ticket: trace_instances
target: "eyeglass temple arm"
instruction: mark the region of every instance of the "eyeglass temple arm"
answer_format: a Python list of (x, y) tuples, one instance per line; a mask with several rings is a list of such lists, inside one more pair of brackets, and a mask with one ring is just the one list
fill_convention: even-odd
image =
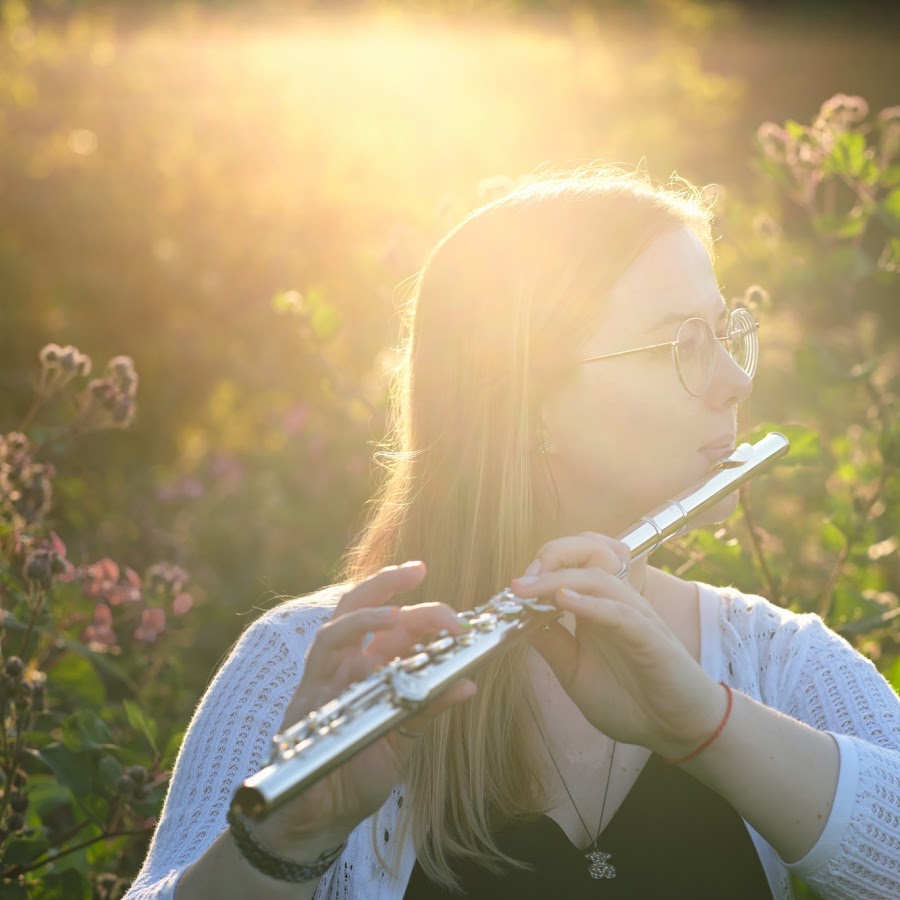
[(625, 356), (642, 352), (653, 351), (677, 345), (678, 341), (667, 342), (630, 349), (588, 358), (578, 361), (584, 363)]

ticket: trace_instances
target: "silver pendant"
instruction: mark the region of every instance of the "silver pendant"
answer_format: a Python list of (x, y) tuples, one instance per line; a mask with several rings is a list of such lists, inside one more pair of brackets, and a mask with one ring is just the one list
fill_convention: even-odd
[(611, 854), (600, 851), (594, 842), (585, 854), (589, 864), (589, 873), (591, 877), (598, 880), (603, 879), (614, 879), (617, 873), (615, 868), (611, 863)]

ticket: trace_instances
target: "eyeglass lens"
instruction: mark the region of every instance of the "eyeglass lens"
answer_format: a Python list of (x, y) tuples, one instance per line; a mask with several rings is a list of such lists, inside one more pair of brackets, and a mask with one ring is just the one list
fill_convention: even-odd
[[(679, 376), (685, 388), (693, 395), (700, 396), (706, 391), (714, 371), (717, 338), (707, 322), (700, 318), (690, 318), (683, 323), (676, 336), (675, 361)], [(751, 377), (755, 374), (758, 358), (758, 343), (756, 337), (756, 324), (749, 310), (740, 308), (733, 311), (728, 319), (725, 347), (737, 364)]]

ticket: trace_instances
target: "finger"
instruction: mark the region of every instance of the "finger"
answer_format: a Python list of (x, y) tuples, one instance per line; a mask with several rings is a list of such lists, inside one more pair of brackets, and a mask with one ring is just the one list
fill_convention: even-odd
[(640, 621), (636, 614), (645, 612), (629, 604), (622, 603), (610, 598), (584, 594), (567, 587), (556, 592), (555, 599), (556, 604), (562, 611), (572, 613), (579, 622), (588, 621), (593, 625), (602, 625), (608, 630), (630, 623), (634, 624)]
[(630, 561), (630, 549), (622, 542), (597, 533), (585, 532), (580, 535), (561, 538), (551, 541), (541, 547), (534, 560), (523, 573), (523, 577), (528, 578), (560, 568), (573, 568), (587, 566), (600, 566), (614, 572), (620, 571), (622, 562)]
[(598, 568), (570, 568), (553, 571), (528, 579), (518, 579), (513, 581), (512, 586), (515, 593), (524, 598), (554, 594), (565, 587), (583, 594), (595, 597), (606, 597), (641, 607), (647, 603), (630, 585), (619, 578), (618, 573)]
[(389, 602), (396, 594), (408, 591), (420, 585), (426, 574), (425, 564), (420, 561), (411, 561), (398, 566), (387, 567), (356, 585), (344, 594), (334, 610), (334, 618), (351, 611), (365, 608), (381, 606)]
[(386, 662), (397, 656), (405, 655), (413, 645), (434, 634), (444, 631), (453, 636), (463, 633), (467, 626), (460, 621), (455, 611), (444, 603), (426, 603), (400, 608), (395, 627), (374, 634), (372, 640), (366, 647), (366, 652)]
[(390, 628), (396, 621), (400, 612), (399, 607), (383, 606), (373, 609), (362, 609), (347, 613), (322, 624), (307, 654), (305, 677), (325, 678), (333, 666), (334, 658), (352, 648), (359, 648), (367, 634)]

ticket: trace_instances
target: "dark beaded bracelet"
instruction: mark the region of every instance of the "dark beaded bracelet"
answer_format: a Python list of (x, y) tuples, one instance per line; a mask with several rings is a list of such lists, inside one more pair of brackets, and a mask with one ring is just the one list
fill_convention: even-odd
[(294, 883), (308, 882), (320, 878), (333, 864), (345, 847), (346, 843), (325, 851), (313, 863), (299, 863), (271, 853), (256, 840), (248, 828), (249, 819), (229, 809), (227, 819), (231, 834), (239, 851), (246, 861), (260, 872), (274, 879)]

